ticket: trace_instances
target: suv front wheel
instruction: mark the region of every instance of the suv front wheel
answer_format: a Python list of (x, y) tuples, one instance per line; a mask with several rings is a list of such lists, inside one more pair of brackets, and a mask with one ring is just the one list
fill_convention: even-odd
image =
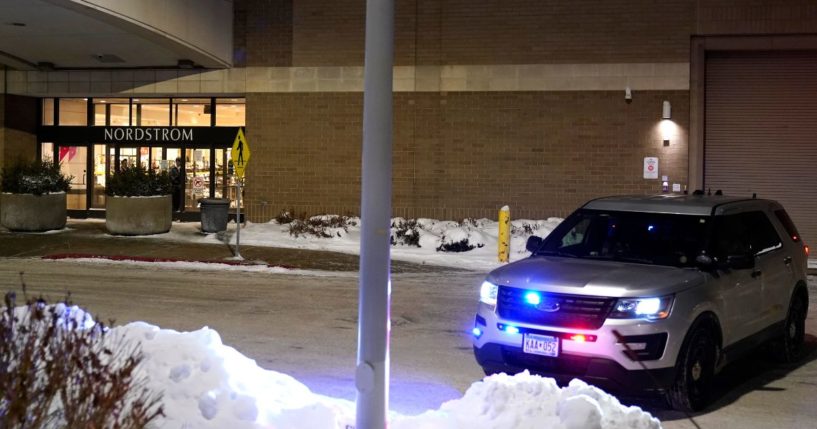
[(683, 411), (700, 411), (708, 404), (712, 383), (714, 377), (717, 348), (715, 337), (711, 330), (704, 324), (699, 324), (690, 334), (679, 356), (678, 369), (675, 381), (667, 393), (667, 399), (672, 408)]

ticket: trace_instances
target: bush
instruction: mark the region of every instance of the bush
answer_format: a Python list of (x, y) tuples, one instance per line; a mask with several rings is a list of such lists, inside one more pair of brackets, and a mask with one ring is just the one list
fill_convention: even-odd
[(353, 226), (357, 225), (357, 218), (347, 216), (329, 215), (315, 216), (305, 220), (295, 219), (290, 222), (289, 231), (290, 235), (297, 237), (312, 235), (321, 238), (331, 238), (335, 236), (341, 237), (343, 234), (348, 233), (348, 226)]
[(148, 170), (138, 165), (136, 166), (122, 169), (111, 176), (106, 187), (106, 194), (110, 196), (152, 196), (167, 195), (171, 194), (171, 182), (169, 174), (165, 171), (157, 173), (152, 170)]
[(77, 308), (63, 304), (49, 305), (43, 299), (27, 300), (25, 307), (16, 308), (15, 295), (9, 292), (5, 297), (5, 307), (0, 315), (0, 428), (112, 428), (129, 429), (144, 428), (152, 421), (163, 414), (159, 397), (150, 393), (135, 376), (136, 370), (142, 359), (138, 348), (119, 343), (112, 346), (105, 342), (106, 327)]
[(289, 224), (296, 220), (300, 220), (305, 221), (309, 219), (304, 211), (299, 216), (295, 217), (295, 210), (292, 208), (288, 210), (283, 210), (274, 218), (278, 224)]
[(413, 219), (406, 220), (402, 218), (394, 218), (391, 225), (392, 233), (391, 232), (390, 242), (392, 246), (400, 244), (410, 246), (421, 247), (419, 243), (420, 237), (417, 220)]
[(65, 176), (60, 170), (60, 164), (47, 160), (44, 161), (38, 160), (27, 162), (21, 160), (0, 172), (0, 188), (4, 192), (18, 194), (29, 194), (40, 195), (53, 193), (66, 192), (70, 189), (70, 181), (74, 178), (71, 176)]

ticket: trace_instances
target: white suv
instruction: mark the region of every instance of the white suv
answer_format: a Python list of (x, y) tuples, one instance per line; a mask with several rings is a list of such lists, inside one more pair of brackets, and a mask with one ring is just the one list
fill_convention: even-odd
[(725, 364), (769, 341), (784, 361), (794, 360), (801, 354), (808, 303), (806, 268), (808, 250), (781, 204), (770, 200), (697, 195), (612, 197), (593, 200), (577, 210), (544, 239), (532, 236), (526, 245), (532, 256), (491, 271), (482, 285), (473, 338), (475, 357), (486, 373), (529, 371), (562, 379), (577, 378), (612, 389), (663, 393), (675, 409), (700, 410), (706, 406), (713, 377)]

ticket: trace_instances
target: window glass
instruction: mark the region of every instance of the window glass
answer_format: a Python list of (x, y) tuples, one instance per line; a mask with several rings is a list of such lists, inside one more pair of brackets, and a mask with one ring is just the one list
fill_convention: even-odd
[(581, 210), (567, 219), (548, 236), (537, 254), (588, 259), (597, 259), (660, 265), (681, 266), (693, 266), (696, 258), (704, 246), (708, 223), (708, 217), (686, 215), (588, 210)]
[(46, 98), (42, 100), (42, 110), (41, 125), (48, 126), (54, 126), (54, 98)]
[(779, 209), (774, 212), (776, 216), (784, 227), (788, 234), (791, 239), (795, 242), (799, 242), (800, 238), (799, 234), (793, 222), (787, 213), (784, 209)]
[(590, 218), (585, 218), (579, 222), (568, 232), (564, 235), (561, 241), (561, 247), (566, 247), (582, 243), (584, 239), (585, 233), (587, 229), (590, 224)]
[(126, 98), (101, 98), (93, 100), (94, 104), (95, 125), (128, 126), (131, 124), (130, 119), (130, 100)]
[(717, 260), (725, 262), (728, 256), (743, 256), (748, 255), (750, 251), (749, 232), (748, 226), (745, 222), (745, 217), (740, 214), (733, 215), (717, 216), (715, 222), (715, 232), (712, 244), (712, 254)]
[(216, 99), (216, 126), (245, 126), (245, 98), (232, 98), (230, 99)]
[(140, 126), (170, 126), (170, 100), (166, 98), (159, 98), (157, 99), (133, 99), (135, 113), (137, 120), (135, 123)]
[(183, 98), (181, 99), (173, 99), (173, 121), (172, 125), (177, 126), (211, 126), (211, 106), (209, 98)]
[(746, 221), (751, 232), (751, 245), (753, 254), (759, 255), (783, 247), (780, 239), (772, 224), (764, 213), (759, 211), (752, 211), (744, 214)]
[(107, 125), (106, 104), (102, 104), (100, 103), (94, 102), (94, 126), (103, 126)]
[(68, 176), (73, 176), (70, 183), (71, 187), (66, 197), (67, 210), (83, 210), (87, 209), (87, 197), (86, 193), (87, 185), (86, 178), (87, 180), (87, 156), (88, 148), (83, 146), (59, 146), (58, 153), (62, 173)]
[(87, 99), (79, 98), (61, 98), (59, 101), (59, 125), (64, 126), (87, 126)]
[(53, 161), (53, 156), (54, 144), (49, 142), (41, 143), (41, 161)]

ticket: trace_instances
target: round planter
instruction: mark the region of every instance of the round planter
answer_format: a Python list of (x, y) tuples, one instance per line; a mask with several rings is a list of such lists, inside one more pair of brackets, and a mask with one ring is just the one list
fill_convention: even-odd
[(128, 197), (106, 196), (106, 228), (111, 234), (122, 235), (148, 235), (168, 232), (171, 228), (172, 216), (172, 207), (171, 195), (140, 197)]
[(66, 223), (66, 193), (54, 193), (37, 196), (30, 194), (18, 194), (2, 193), (0, 197), (0, 223), (6, 228), (13, 231), (45, 231), (65, 228)]

